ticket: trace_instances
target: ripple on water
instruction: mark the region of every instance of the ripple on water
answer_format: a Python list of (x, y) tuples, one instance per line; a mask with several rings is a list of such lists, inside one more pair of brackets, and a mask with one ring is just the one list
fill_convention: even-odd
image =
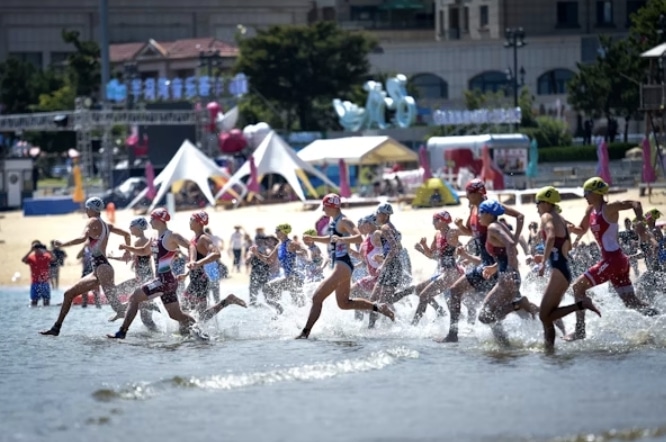
[(211, 391), (218, 390), (227, 390), (294, 381), (311, 381), (322, 380), (344, 375), (379, 370), (398, 363), (403, 360), (419, 358), (419, 353), (405, 347), (397, 347), (371, 353), (365, 357), (345, 359), (340, 361), (309, 364), (262, 372), (256, 372), (222, 375), (217, 375), (206, 377), (191, 377), (177, 376), (150, 383), (134, 383), (118, 388), (105, 388), (96, 390), (92, 395), (95, 400), (102, 402), (109, 402), (120, 399), (127, 400), (144, 400), (172, 388), (193, 388)]

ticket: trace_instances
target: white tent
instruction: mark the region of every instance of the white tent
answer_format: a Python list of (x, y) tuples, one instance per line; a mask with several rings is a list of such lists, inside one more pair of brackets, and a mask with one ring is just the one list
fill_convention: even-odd
[(367, 165), (400, 162), (418, 162), (418, 153), (410, 149), (399, 142), (387, 136), (360, 136), (332, 139), (316, 140), (298, 152), (298, 156), (303, 160), (311, 164), (337, 164), (340, 159), (344, 159), (347, 165)]
[[(213, 196), (209, 186), (208, 178), (217, 176), (229, 179), (231, 177), (213, 161), (198, 149), (189, 141), (185, 140), (179, 149), (171, 160), (159, 175), (154, 179), (154, 186), (158, 189), (149, 210), (153, 209), (175, 182), (182, 180), (190, 180), (197, 184), (203, 194), (212, 205), (216, 205), (216, 200)], [(137, 204), (147, 194), (148, 190), (146, 187), (127, 207), (130, 208)], [(243, 188), (243, 195), (246, 191), (244, 184), (240, 183)]]
[[(338, 187), (321, 172), (309, 164), (300, 159), (293, 149), (275, 132), (271, 131), (253, 153), (258, 179), (267, 174), (278, 174), (284, 177), (299, 198), (305, 202), (305, 196), (298, 177), (312, 194), (317, 194), (305, 174), (308, 173), (319, 178), (327, 185), (337, 189)], [(218, 193), (217, 198), (222, 195), (235, 184), (240, 183), (243, 178), (250, 175), (250, 163), (249, 158)]]

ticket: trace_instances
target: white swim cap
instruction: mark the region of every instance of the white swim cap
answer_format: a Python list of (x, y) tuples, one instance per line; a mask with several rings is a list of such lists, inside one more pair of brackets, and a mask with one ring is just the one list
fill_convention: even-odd
[(100, 198), (96, 197), (90, 197), (85, 203), (85, 208), (91, 210), (95, 212), (100, 213), (102, 212), (104, 208), (104, 204), (102, 200)]

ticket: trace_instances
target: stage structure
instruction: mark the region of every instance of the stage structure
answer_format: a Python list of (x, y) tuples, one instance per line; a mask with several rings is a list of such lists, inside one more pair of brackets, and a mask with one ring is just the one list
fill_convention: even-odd
[(0, 132), (43, 132), (74, 131), (76, 135), (76, 147), (81, 155), (81, 167), (87, 177), (93, 177), (93, 163), (92, 132), (98, 132), (102, 134), (102, 144), (107, 169), (104, 176), (110, 181), (113, 167), (113, 148), (110, 142), (111, 128), (117, 125), (136, 126), (183, 125), (199, 127), (209, 125), (207, 110), (118, 110), (114, 109), (102, 110), (94, 110), (89, 108), (90, 99), (78, 98), (75, 101), (75, 109), (71, 111), (64, 111), (0, 116)]

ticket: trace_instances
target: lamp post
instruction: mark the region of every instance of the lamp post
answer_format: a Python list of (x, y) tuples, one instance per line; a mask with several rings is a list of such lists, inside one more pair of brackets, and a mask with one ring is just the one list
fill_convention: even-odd
[[(524, 40), (525, 34), (523, 28), (506, 28), (505, 35), (506, 40), (504, 44), (505, 48), (513, 48), (513, 58), (512, 83), (514, 98), (514, 106), (518, 108), (518, 74), (518, 64), (517, 53), (518, 49), (524, 47), (526, 44)], [(524, 78), (525, 70), (521, 66), (520, 73), (523, 78), (523, 85), (524, 83)]]
[(525, 68), (521, 66), (518, 72), (518, 75), (515, 74), (513, 69), (509, 67), (505, 70), (507, 80), (511, 86), (510, 86), (513, 91), (514, 99), (514, 106), (518, 107), (518, 97), (517, 90), (523, 87), (525, 83), (524, 79), (526, 74)]
[[(219, 69), (222, 65), (222, 57), (220, 54), (219, 50), (210, 50), (206, 51), (201, 51), (199, 55), (199, 68), (206, 67), (206, 73), (209, 78), (213, 77), (214, 69)], [(213, 96), (217, 95), (218, 87), (218, 83), (219, 73), (215, 71), (215, 77), (214, 86), (210, 89), (214, 89), (213, 94), (208, 94)]]
[(134, 104), (134, 96), (132, 92), (132, 84), (133, 80), (137, 78), (137, 74), (139, 73), (137, 65), (135, 62), (126, 62), (123, 66), (123, 77), (126, 87), (126, 98), (125, 102), (126, 106), (126, 109), (131, 110)]

